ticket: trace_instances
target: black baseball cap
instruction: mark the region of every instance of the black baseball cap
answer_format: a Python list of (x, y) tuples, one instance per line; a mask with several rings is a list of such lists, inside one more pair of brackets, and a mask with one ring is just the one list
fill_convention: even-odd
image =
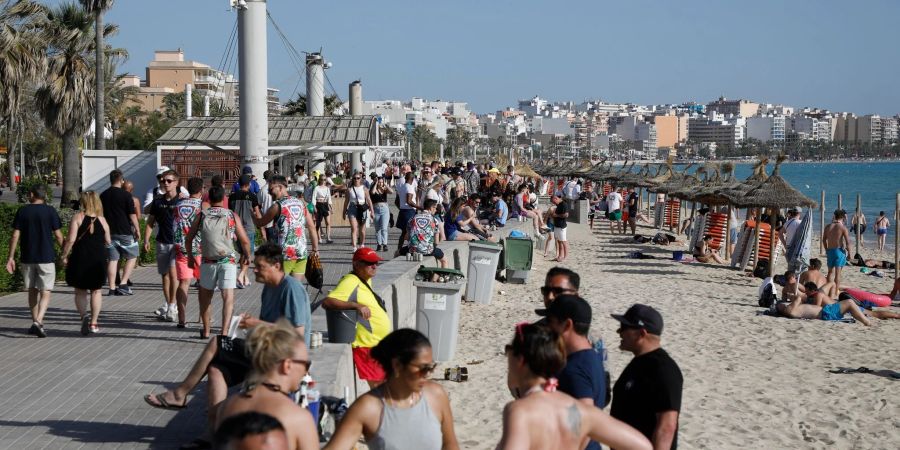
[(653, 308), (649, 306), (641, 304), (634, 304), (626, 311), (624, 315), (612, 314), (611, 316), (620, 322), (623, 326), (639, 328), (645, 329), (648, 333), (656, 335), (661, 335), (663, 328), (663, 320), (661, 314)]
[(570, 319), (575, 323), (591, 324), (592, 312), (590, 305), (582, 298), (576, 295), (561, 295), (554, 300), (547, 309), (538, 309), (534, 311), (538, 316), (549, 317), (553, 317), (562, 320)]

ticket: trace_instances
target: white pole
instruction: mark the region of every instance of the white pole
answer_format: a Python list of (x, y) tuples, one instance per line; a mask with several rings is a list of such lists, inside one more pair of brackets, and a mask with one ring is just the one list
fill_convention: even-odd
[[(308, 116), (324, 116), (324, 67), (325, 61), (321, 54), (317, 53), (311, 53), (306, 56), (307, 81), (306, 85), (307, 95), (307, 102), (306, 104)], [(311, 152), (310, 155), (312, 159), (310, 170), (325, 171), (325, 152)]]
[(267, 17), (265, 0), (246, 0), (244, 5), (238, 7), (238, 13), (240, 97), (240, 148), (243, 164), (251, 167), (254, 174), (261, 178), (262, 173), (267, 170), (269, 160), (267, 90), (267, 40), (266, 33)]
[(185, 84), (185, 108), (186, 118), (189, 119), (192, 117), (192, 84)]

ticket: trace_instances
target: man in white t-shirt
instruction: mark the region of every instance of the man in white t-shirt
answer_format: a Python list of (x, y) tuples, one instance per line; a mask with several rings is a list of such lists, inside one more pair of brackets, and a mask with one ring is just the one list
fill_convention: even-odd
[(616, 190), (609, 192), (606, 198), (607, 206), (607, 217), (610, 222), (610, 229), (611, 233), (614, 233), (614, 227), (616, 227), (620, 234), (624, 234), (625, 230), (622, 221), (622, 210), (623, 196)]
[(799, 217), (799, 211), (793, 208), (788, 210), (788, 220), (782, 228), (780, 235), (781, 240), (784, 246), (786, 252), (796, 233), (799, 229), (802, 222)]

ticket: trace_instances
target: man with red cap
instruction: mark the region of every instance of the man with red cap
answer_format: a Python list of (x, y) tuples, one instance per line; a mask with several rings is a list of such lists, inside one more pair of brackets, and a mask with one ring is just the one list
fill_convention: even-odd
[(383, 300), (371, 289), (371, 280), (377, 271), (378, 263), (382, 260), (372, 248), (361, 247), (353, 255), (351, 272), (341, 278), (338, 284), (328, 295), (323, 304), (327, 310), (349, 310), (357, 312), (356, 334), (352, 346), (353, 357), (360, 379), (366, 380), (371, 388), (385, 380), (385, 372), (378, 362), (370, 356), (370, 350), (391, 332), (391, 322), (387, 314)]

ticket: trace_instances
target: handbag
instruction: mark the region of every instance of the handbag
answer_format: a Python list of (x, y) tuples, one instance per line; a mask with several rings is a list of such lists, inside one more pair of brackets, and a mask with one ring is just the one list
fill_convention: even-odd
[(324, 274), (322, 264), (318, 254), (313, 252), (308, 258), (307, 265), (305, 273), (305, 277), (309, 285), (321, 290), (324, 282)]

